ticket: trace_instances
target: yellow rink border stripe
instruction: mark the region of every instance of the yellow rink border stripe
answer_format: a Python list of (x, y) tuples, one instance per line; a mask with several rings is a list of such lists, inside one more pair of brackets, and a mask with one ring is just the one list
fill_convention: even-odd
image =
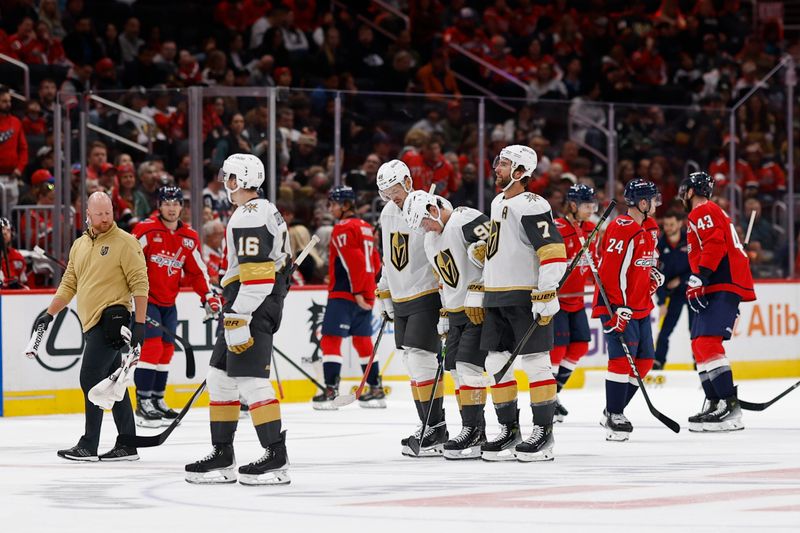
[[(32, 416), (36, 415), (82, 413), (84, 409), (84, 401), (82, 391), (76, 388), (63, 390), (5, 391), (3, 395), (4, 405), (4, 416)], [(800, 377), (800, 359), (731, 362), (735, 380)], [(287, 403), (308, 402), (317, 392), (316, 388), (309, 380), (299, 379), (282, 381), (285, 397), (281, 401)], [(197, 387), (193, 383), (167, 386), (166, 401), (172, 408), (179, 409), (183, 406)], [(585, 371), (598, 370), (606, 370), (601, 365), (576, 369), (566, 387), (571, 389), (582, 388), (585, 383)], [(515, 374), (521, 391), (528, 391), (528, 381), (524, 372), (518, 370)], [(445, 394), (454, 394), (454, 384), (448, 372), (445, 376)], [(686, 364), (667, 364), (667, 370), (693, 370), (693, 365)], [(408, 381), (408, 376), (392, 375), (383, 378), (386, 382), (399, 381)], [(197, 399), (196, 406), (208, 406), (208, 395), (206, 391)], [(358, 378), (344, 378), (344, 382), (358, 382)], [(129, 394), (134, 397), (134, 388), (129, 388)]]

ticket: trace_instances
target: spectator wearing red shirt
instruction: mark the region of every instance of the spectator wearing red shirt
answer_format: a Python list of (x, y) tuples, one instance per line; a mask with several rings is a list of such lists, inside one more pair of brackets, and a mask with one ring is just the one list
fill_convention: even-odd
[[(506, 44), (505, 38), (501, 35), (496, 35), (491, 38), (489, 51), (484, 57), (485, 61), (501, 70), (512, 74), (517, 68), (517, 61), (515, 57), (510, 54)], [(508, 83), (507, 79), (485, 68), (482, 71), (483, 76), (490, 79), (491, 86), (501, 86)]]
[(538, 39), (534, 38), (530, 43), (527, 50), (527, 55), (517, 60), (517, 65), (514, 72), (519, 78), (529, 82), (535, 79), (538, 71), (542, 64), (547, 63), (551, 65), (556, 73), (556, 77), (560, 78), (562, 74), (552, 55), (542, 53), (542, 44)]
[(19, 195), (18, 180), (21, 176), (28, 162), (28, 145), (21, 121), (11, 113), (11, 94), (8, 88), (0, 86), (0, 183), (9, 188), (11, 206), (16, 205)]
[(19, 251), (11, 246), (12, 232), (12, 227), (8, 218), (2, 217), (0, 220), (0, 229), (2, 229), (2, 253), (0, 256), (0, 278), (1, 288), (5, 290), (24, 290), (29, 288), (26, 286), (27, 280), (25, 259)]
[(26, 107), (26, 112), (21, 122), (23, 130), (26, 136), (35, 135), (44, 135), (47, 131), (47, 124), (42, 112), (40, 103), (36, 100), (28, 100)]
[[(709, 165), (709, 173), (715, 180), (715, 191), (719, 193), (730, 183), (730, 174), (728, 145), (730, 141), (729, 135), (724, 138), (722, 149), (718, 158)], [(745, 187), (747, 183), (754, 184), (758, 183), (757, 179), (747, 162), (738, 157), (735, 166), (735, 170), (737, 178), (737, 184), (741, 187)], [(738, 144), (738, 138), (733, 141)]]
[(17, 27), (17, 32), (9, 37), (8, 40), (12, 54), (24, 63), (39, 63), (38, 58), (35, 53), (40, 46), (37, 40), (34, 31), (34, 24), (32, 18), (24, 17)]
[(636, 80), (640, 83), (651, 86), (658, 86), (665, 85), (668, 80), (665, 62), (655, 46), (655, 38), (651, 36), (647, 36), (644, 43), (633, 55), (630, 64), (635, 73)]
[(474, 9), (468, 7), (464, 7), (459, 11), (459, 15), (455, 22), (455, 26), (447, 28), (444, 33), (443, 39), (445, 44), (457, 44), (475, 55), (482, 56), (486, 54), (489, 50), (488, 40), (483, 30), (477, 27), (478, 17)]
[(68, 63), (64, 49), (60, 39), (52, 37), (49, 25), (45, 21), (40, 21), (35, 24), (36, 44), (28, 63), (34, 64), (55, 65), (67, 65)]
[(773, 196), (780, 196), (786, 192), (786, 174), (779, 164), (773, 161), (764, 161), (761, 147), (759, 143), (751, 143), (746, 150), (746, 160), (756, 179), (753, 183), (745, 183), (745, 187), (752, 187), (757, 189), (760, 194), (767, 194)]
[(418, 155), (410, 159), (411, 165), (409, 165), (412, 175), (414, 189), (429, 191), (432, 184), (436, 186), (436, 194), (446, 197), (457, 191), (461, 183), (460, 175), (442, 154), (440, 143), (436, 140), (431, 139), (423, 144)]

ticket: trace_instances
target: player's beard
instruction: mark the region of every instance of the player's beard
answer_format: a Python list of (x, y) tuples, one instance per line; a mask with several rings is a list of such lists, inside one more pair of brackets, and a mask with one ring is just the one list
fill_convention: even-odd
[(502, 178), (500, 175), (496, 173), (495, 176), (496, 176), (495, 181), (495, 185), (501, 188), (501, 189), (505, 189), (509, 184), (511, 180), (510, 174), (507, 178)]

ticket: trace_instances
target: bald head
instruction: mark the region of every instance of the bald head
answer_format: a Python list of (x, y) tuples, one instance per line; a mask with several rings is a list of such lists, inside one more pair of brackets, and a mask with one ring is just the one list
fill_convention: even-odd
[(90, 195), (88, 199), (87, 216), (88, 223), (95, 234), (101, 234), (106, 232), (111, 229), (114, 221), (113, 210), (113, 206), (110, 197), (104, 192), (99, 191)]

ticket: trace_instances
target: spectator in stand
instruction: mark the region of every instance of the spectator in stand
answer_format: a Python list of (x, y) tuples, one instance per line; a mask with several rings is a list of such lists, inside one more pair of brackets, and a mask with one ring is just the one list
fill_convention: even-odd
[[(715, 187), (718, 192), (723, 191), (730, 181), (729, 154), (729, 149), (730, 137), (726, 136), (723, 141), (723, 145), (719, 152), (719, 156), (709, 165), (709, 173), (716, 181)], [(747, 183), (753, 184), (758, 182), (750, 167), (745, 160), (738, 157), (735, 166), (735, 170), (737, 178), (737, 183), (740, 187), (744, 188)], [(735, 144), (739, 143), (739, 139), (734, 139)]]
[(39, 4), (39, 20), (46, 23), (48, 25), (51, 35), (56, 38), (62, 39), (66, 36), (66, 32), (63, 26), (60, 12), (57, 0), (41, 0)]
[(209, 278), (212, 285), (219, 287), (221, 278), (224, 274), (225, 249), (224, 245), (225, 235), (225, 225), (217, 219), (214, 219), (203, 223), (203, 239), (202, 256), (207, 268)]
[(780, 200), (785, 193), (787, 188), (786, 181), (786, 174), (779, 164), (773, 161), (764, 161), (763, 156), (763, 151), (759, 143), (751, 143), (746, 150), (746, 159), (752, 171), (756, 178), (755, 186), (760, 196), (769, 203), (775, 200)]
[(181, 50), (178, 57), (178, 70), (176, 76), (176, 81), (186, 87), (199, 84), (202, 79), (202, 75), (199, 64), (195, 57), (187, 50)]
[(378, 89), (383, 91), (390, 92), (404, 93), (409, 91), (413, 83), (414, 76), (413, 67), (413, 57), (408, 51), (402, 50), (395, 53), (391, 60), (391, 64), (376, 81)]
[(468, 138), (478, 133), (475, 125), (468, 122), (465, 118), (461, 101), (457, 99), (449, 99), (447, 102), (445, 116), (439, 124), (443, 144), (442, 149), (448, 151), (452, 151), (463, 152), (463, 148)]
[(100, 141), (95, 141), (89, 146), (88, 163), (86, 174), (88, 179), (99, 179), (102, 174), (104, 165), (108, 164), (108, 150), (106, 144)]
[[(777, 233), (770, 222), (762, 216), (762, 209), (761, 202), (756, 198), (748, 198), (744, 203), (744, 216), (742, 220), (749, 221), (752, 212), (756, 213), (752, 231), (751, 233), (749, 247), (763, 253), (763, 251), (774, 253), (779, 245)], [(756, 245), (754, 249), (752, 245)]]
[(115, 220), (120, 227), (126, 231), (130, 231), (139, 221), (149, 215), (149, 204), (146, 196), (138, 188), (135, 170), (132, 164), (127, 163), (116, 166), (117, 174), (115, 186), (111, 190), (112, 203), (114, 207)]
[(3, 216), (0, 220), (0, 230), (2, 230), (2, 241), (0, 244), (2, 247), (2, 254), (0, 258), (0, 287), (4, 290), (28, 290), (27, 284), (28, 280), (26, 272), (26, 262), (20, 251), (12, 247), (11, 240), (12, 242), (13, 229), (10, 220)]
[(55, 81), (50, 78), (45, 78), (40, 81), (38, 89), (38, 101), (47, 125), (48, 129), (52, 129), (53, 119), (53, 114), (55, 110), (55, 106), (57, 91), (57, 86)]
[(709, 72), (716, 69), (718, 70), (729, 66), (733, 63), (733, 59), (725, 52), (719, 50), (718, 41), (716, 35), (712, 33), (708, 33), (703, 36), (703, 51), (695, 58), (695, 63), (702, 72)]
[(489, 50), (489, 46), (488, 39), (482, 28), (477, 27), (479, 21), (477, 13), (474, 9), (468, 7), (464, 7), (459, 10), (458, 16), (453, 27), (447, 28), (444, 33), (443, 39), (446, 44), (452, 43), (460, 46), (472, 53), (480, 57), (486, 55)]
[(547, 63), (552, 66), (557, 78), (561, 78), (561, 72), (553, 56), (543, 53), (541, 41), (537, 38), (532, 38), (527, 49), (527, 54), (519, 59), (515, 71), (516, 76), (524, 81), (531, 82), (536, 79), (537, 72), (542, 64)]
[[(517, 68), (517, 60), (510, 52), (505, 38), (501, 35), (493, 35), (490, 40), (489, 48), (483, 59), (498, 69), (507, 73), (513, 73)], [(507, 96), (516, 96), (518, 88), (504, 77), (487, 69), (482, 69), (481, 75), (488, 80), (490, 88), (499, 94)]]
[(93, 63), (82, 64), (76, 62), (69, 70), (65, 79), (60, 88), (62, 102), (69, 108), (75, 108), (78, 104), (78, 94), (91, 90), (90, 84), (93, 70)]
[(18, 25), (16, 33), (9, 36), (8, 41), (12, 54), (18, 59), (25, 63), (33, 63), (37, 62), (38, 58), (35, 53), (40, 46), (37, 40), (34, 30), (34, 26), (33, 19), (29, 17), (24, 17)]
[[(348, 63), (347, 56), (342, 48), (340, 32), (334, 25), (325, 30), (324, 36), (324, 40), (315, 58), (315, 67), (319, 73), (339, 73)], [(278, 46), (273, 42), (270, 49), (264, 50), (276, 57), (276, 63), (282, 66), (287, 64), (289, 61), (282, 61), (281, 56), (285, 49), (282, 44)], [(267, 45), (270, 31), (268, 30), (265, 36), (265, 43)]]
[(413, 163), (413, 167), (409, 167), (412, 171), (413, 185), (414, 189), (428, 191), (433, 183), (436, 187), (436, 194), (446, 197), (457, 191), (460, 186), (460, 177), (457, 172), (443, 155), (439, 141), (430, 137), (421, 147), (418, 158)]
[(320, 160), (320, 155), (317, 150), (317, 136), (315, 132), (307, 132), (301, 134), (298, 138), (297, 142), (292, 145), (290, 159), (288, 166), (289, 170), (296, 173), (304, 173), (305, 170), (314, 165), (319, 164)]
[(67, 57), (72, 62), (77, 65), (94, 65), (102, 56), (103, 52), (93, 33), (91, 18), (87, 15), (81, 15), (76, 24), (74, 29), (65, 37), (62, 43)]
[(139, 165), (138, 171), (139, 185), (139, 189), (147, 201), (147, 203), (141, 206), (141, 211), (136, 210), (136, 216), (141, 220), (147, 218), (157, 209), (158, 195), (158, 189), (165, 184), (159, 179), (158, 168), (152, 161), (145, 161)]
[(0, 86), (0, 184), (7, 188), (9, 195), (9, 204), (12, 208), (17, 203), (19, 196), (19, 181), (28, 163), (28, 145), (22, 123), (18, 118), (11, 113), (12, 105), (11, 94), (8, 88)]
[[(446, 57), (443, 51), (437, 50), (432, 55), (431, 61), (419, 69), (417, 73), (417, 79), (424, 92), (429, 95), (445, 95), (462, 96), (453, 73), (446, 64)], [(440, 100), (442, 99), (431, 96), (431, 100)]]
[(350, 59), (349, 66), (350, 72), (357, 77), (372, 80), (378, 80), (384, 70), (385, 65), (384, 56), (385, 52), (376, 41), (373, 30), (368, 25), (362, 24), (358, 29), (357, 40), (352, 50), (348, 55)]
[(567, 99), (567, 90), (564, 84), (561, 80), (557, 79), (550, 63), (543, 62), (537, 70), (536, 77), (530, 82), (529, 87), (528, 96), (531, 101), (536, 101), (540, 99)]
[(106, 57), (97, 62), (94, 69), (96, 75), (94, 83), (94, 90), (99, 91), (114, 91), (122, 89), (123, 85), (118, 78), (117, 70), (113, 61), (110, 58)]
[(102, 34), (98, 39), (102, 52), (104, 57), (109, 58), (113, 63), (120, 64), (122, 63), (122, 52), (119, 39), (119, 33), (116, 25), (110, 22), (106, 24)]
[(44, 21), (40, 21), (35, 24), (35, 29), (37, 45), (33, 52), (33, 56), (30, 63), (35, 64), (65, 66), (69, 64), (61, 40), (52, 36), (48, 25)]
[(245, 122), (243, 115), (239, 113), (235, 113), (232, 117), (229, 126), (227, 135), (219, 139), (214, 150), (212, 158), (212, 163), (215, 168), (221, 168), (224, 161), (229, 155), (240, 153), (252, 154), (252, 148), (248, 139), (244, 136)]
[(204, 207), (211, 209), (215, 216), (224, 223), (226, 223), (231, 211), (231, 205), (228, 199), (227, 194), (224, 189), (224, 184), (219, 179), (211, 179), (207, 184), (202, 193)]
[(635, 74), (636, 80), (641, 84), (649, 86), (662, 86), (666, 84), (668, 80), (666, 65), (656, 46), (656, 39), (652, 36), (647, 36), (638, 51), (633, 53), (630, 64)]
[(140, 22), (138, 18), (134, 17), (130, 17), (125, 22), (122, 33), (118, 38), (121, 54), (121, 59), (123, 63), (131, 62), (138, 56), (140, 49), (146, 44), (140, 37)]
[(27, 102), (25, 115), (22, 119), (22, 127), (26, 136), (30, 136), (34, 135), (41, 136), (45, 135), (47, 131), (47, 124), (41, 110), (41, 106), (37, 100), (32, 99)]
[(361, 166), (348, 172), (344, 177), (344, 184), (354, 189), (360, 206), (368, 202), (366, 196), (368, 196), (375, 191), (376, 181), (377, 172), (382, 162), (380, 157), (374, 153), (370, 153), (365, 159)]

